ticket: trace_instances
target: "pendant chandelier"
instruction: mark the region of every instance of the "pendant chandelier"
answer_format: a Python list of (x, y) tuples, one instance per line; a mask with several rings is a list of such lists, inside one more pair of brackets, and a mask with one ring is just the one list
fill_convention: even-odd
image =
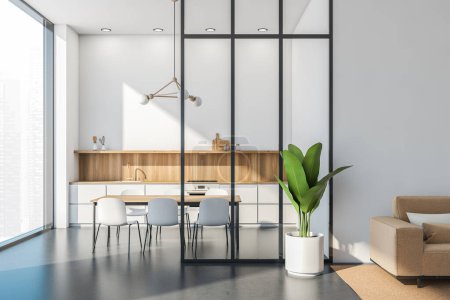
[[(176, 77), (176, 2), (179, 0), (171, 0), (173, 3), (173, 77), (170, 81), (155, 92), (147, 95), (143, 95), (141, 102), (142, 106), (148, 104), (150, 100), (153, 100), (157, 98), (181, 98), (181, 85)], [(200, 97), (192, 95), (189, 95), (188, 91), (185, 88), (184, 93), (184, 99), (188, 100), (197, 106), (200, 106), (202, 102)], [(175, 85), (177, 92), (164, 92), (170, 85)]]

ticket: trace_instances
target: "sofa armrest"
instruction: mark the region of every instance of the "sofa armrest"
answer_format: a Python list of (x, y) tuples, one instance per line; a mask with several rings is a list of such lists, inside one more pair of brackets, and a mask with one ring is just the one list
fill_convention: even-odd
[(423, 240), (423, 231), (421, 227), (392, 217), (373, 217), (370, 221), (370, 255), (372, 260), (387, 271), (396, 276), (420, 276), (422, 272), (422, 260), (424, 243)]

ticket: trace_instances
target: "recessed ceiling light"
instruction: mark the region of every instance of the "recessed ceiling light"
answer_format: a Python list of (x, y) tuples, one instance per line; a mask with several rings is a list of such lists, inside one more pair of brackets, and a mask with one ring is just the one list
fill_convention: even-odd
[(266, 28), (258, 28), (258, 32), (266, 32), (269, 30)]
[(156, 32), (162, 32), (165, 30), (161, 28), (154, 28), (153, 31)]
[(101, 28), (101, 31), (104, 32), (110, 32), (113, 31), (109, 28)]
[(208, 32), (214, 32), (217, 30), (214, 28), (206, 28), (205, 31)]

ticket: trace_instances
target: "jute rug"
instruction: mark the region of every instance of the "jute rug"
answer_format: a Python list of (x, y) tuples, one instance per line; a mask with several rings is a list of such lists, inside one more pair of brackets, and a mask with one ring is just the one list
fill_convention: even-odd
[(450, 299), (450, 280), (446, 279), (424, 279), (424, 288), (417, 288), (415, 281), (409, 282), (406, 284), (401, 282), (392, 276), (377, 265), (369, 264), (364, 265), (333, 265), (332, 267), (341, 278), (363, 299), (370, 299), (391, 300), (389, 299), (401, 300), (405, 299), (412, 300), (418, 299), (422, 300), (435, 299)]

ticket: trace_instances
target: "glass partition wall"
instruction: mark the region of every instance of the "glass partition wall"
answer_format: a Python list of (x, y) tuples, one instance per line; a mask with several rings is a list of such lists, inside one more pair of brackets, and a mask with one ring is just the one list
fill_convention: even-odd
[[(201, 104), (181, 101), (181, 166), (182, 208), (181, 221), (183, 225), (192, 224), (190, 233), (185, 232), (186, 247), (181, 246), (182, 262), (220, 262), (247, 261), (278, 262), (284, 259), (284, 233), (296, 230), (297, 218), (295, 211), (276, 182), (275, 175), (283, 177), (282, 161), (279, 152), (292, 142), (305, 150), (317, 141), (323, 144), (321, 175), (326, 174), (332, 167), (332, 0), (181, 0), (181, 81), (183, 98), (192, 93), (201, 98)], [(333, 257), (328, 248), (331, 231), (332, 194), (330, 187), (312, 220), (312, 230), (325, 234), (325, 254), (327, 258)], [(221, 198), (227, 201), (226, 207), (208, 208), (203, 199), (199, 208), (192, 205), (191, 198), (201, 194), (202, 199)], [(229, 220), (222, 226), (224, 209)]]

